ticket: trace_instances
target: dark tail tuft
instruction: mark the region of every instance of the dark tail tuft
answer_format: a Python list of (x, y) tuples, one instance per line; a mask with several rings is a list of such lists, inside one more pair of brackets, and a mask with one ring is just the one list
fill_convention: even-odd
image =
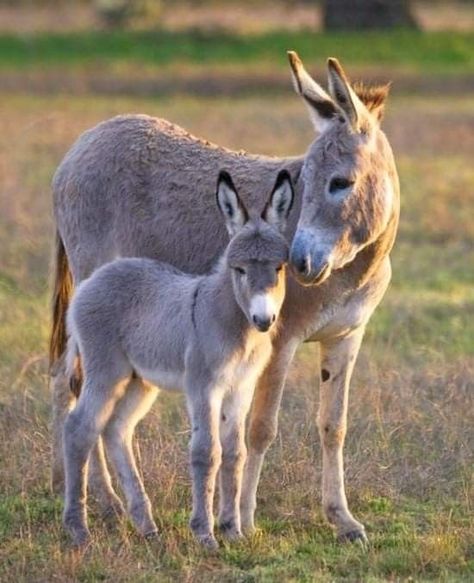
[(59, 233), (56, 233), (55, 253), (54, 264), (54, 285), (52, 303), (52, 324), (49, 348), (49, 368), (50, 372), (54, 370), (54, 366), (64, 353), (66, 348), (67, 341), (66, 320), (66, 314), (73, 289), (73, 281), (64, 245)]
[(82, 370), (81, 361), (79, 357), (77, 357), (73, 371), (69, 378), (69, 387), (71, 391), (76, 398), (79, 398), (83, 382), (83, 374)]

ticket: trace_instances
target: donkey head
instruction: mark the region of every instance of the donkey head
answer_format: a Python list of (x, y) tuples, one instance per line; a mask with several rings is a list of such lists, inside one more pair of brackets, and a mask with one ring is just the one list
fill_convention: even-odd
[(301, 213), (291, 249), (290, 258), (296, 276), (303, 285), (321, 284), (334, 269), (339, 269), (350, 263), (363, 248), (377, 240), (387, 227), (394, 208), (396, 172), (390, 146), (380, 127), (388, 86), (366, 88), (360, 85), (352, 88), (342, 68), (336, 59), (328, 59), (329, 94), (325, 92), (308, 74), (296, 53), (288, 52), (295, 88), (305, 101), (314, 125), (319, 135), (309, 148), (302, 168), (303, 192)]
[(228, 173), (221, 170), (217, 186), (217, 204), (224, 217), (227, 229), (231, 237), (226, 253), (226, 266), (231, 272), (234, 295), (237, 302), (250, 324), (262, 332), (268, 331), (278, 317), (285, 295), (285, 272), (289, 253), (288, 244), (283, 234), (287, 218), (293, 203), (293, 190), (289, 173), (284, 169), (279, 174), (272, 192), (260, 216), (250, 217), (246, 208), (239, 196)]

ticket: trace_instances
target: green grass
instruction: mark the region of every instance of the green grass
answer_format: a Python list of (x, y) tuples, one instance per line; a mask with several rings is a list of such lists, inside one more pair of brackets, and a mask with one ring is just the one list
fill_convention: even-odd
[(230, 33), (180, 32), (173, 33), (159, 29), (146, 32), (131, 31), (119, 32), (83, 32), (63, 34), (41, 34), (17, 36), (4, 34), (0, 36), (0, 67), (5, 69), (12, 68), (75, 66), (86, 66), (101, 63), (113, 63), (149, 65), (160, 67), (176, 63), (207, 64), (239, 64), (243, 66), (254, 63), (266, 63), (286, 67), (285, 50), (292, 49), (299, 51), (303, 58), (319, 63), (329, 55), (337, 55), (345, 64), (384, 67), (399, 67), (425, 73), (471, 73), (474, 69), (474, 34), (458, 32), (418, 32), (401, 30), (392, 32), (370, 32), (363, 35), (344, 33), (315, 33), (309, 30), (296, 32), (276, 31), (258, 35), (244, 36)]
[(259, 493), (258, 534), (241, 544), (224, 546), (215, 556), (201, 552), (189, 532), (190, 486), (187, 463), (188, 424), (183, 399), (165, 394), (139, 429), (144, 476), (163, 539), (152, 543), (143, 543), (127, 522), (111, 527), (102, 523), (94, 501), (90, 501), (94, 545), (84, 557), (70, 550), (60, 522), (63, 502), (49, 492), (50, 394), (47, 382), (46, 347), (48, 328), (48, 269), (52, 231), (49, 184), (54, 169), (77, 135), (102, 119), (127, 111), (140, 111), (169, 118), (198, 134), (228, 146), (277, 155), (302, 153), (314, 136), (303, 105), (291, 93), (273, 98), (271, 107), (259, 97), (229, 99), (96, 97), (13, 95), (4, 98), (0, 115), (0, 167), (3, 179), (0, 211), (0, 581), (175, 581), (299, 582), (472, 581), (474, 577), (473, 377), (474, 249), (472, 138), (465, 131), (474, 121), (474, 102), (463, 96), (447, 100), (410, 97), (390, 99), (385, 127), (396, 152), (402, 187), (402, 212), (399, 237), (393, 252), (393, 283), (370, 323), (352, 383), (348, 436), (345, 449), (347, 492), (352, 512), (366, 524), (371, 543), (369, 549), (337, 545), (320, 509), (321, 461), (315, 419), (318, 404), (316, 346), (302, 345), (289, 376), (280, 417), (280, 434), (267, 457)]
[[(113, 580), (118, 581), (136, 580), (141, 581), (184, 579), (199, 580), (202, 576), (211, 581), (332, 581), (336, 580), (365, 581), (405, 580), (417, 573), (417, 580), (467, 581), (470, 575), (474, 576), (474, 563), (458, 534), (468, 527), (469, 520), (456, 505), (447, 500), (442, 505), (418, 504), (404, 500), (395, 504), (388, 499), (369, 495), (363, 497), (357, 507), (358, 513), (373, 529), (371, 545), (365, 550), (358, 546), (342, 546), (337, 544), (319, 516), (303, 522), (288, 519), (279, 521), (261, 520), (261, 530), (249, 540), (235, 545), (225, 545), (217, 555), (204, 554), (192, 541), (181, 513), (166, 511), (160, 517), (165, 529), (162, 540), (152, 543), (140, 542), (127, 524), (123, 524), (118, 532), (104, 532), (104, 526), (97, 520), (93, 520), (94, 546), (82, 559), (67, 549), (67, 544), (59, 528), (61, 507), (57, 500), (51, 500), (46, 491), (35, 491), (25, 495), (6, 496), (0, 503), (0, 517), (4, 536), (9, 535), (3, 548), (4, 553), (0, 576), (11, 577), (21, 581), (50, 576), (52, 560), (62, 557), (55, 574), (58, 579), (72, 578), (79, 581)], [(114, 557), (120, 561), (121, 570), (117, 572)]]

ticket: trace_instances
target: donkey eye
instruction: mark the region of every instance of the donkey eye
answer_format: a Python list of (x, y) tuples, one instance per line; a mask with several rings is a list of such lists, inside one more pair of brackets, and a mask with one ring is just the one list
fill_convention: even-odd
[(279, 273), (282, 271), (283, 267), (283, 265), (280, 265), (276, 267), (276, 272)]
[(329, 187), (329, 192), (332, 194), (345, 190), (352, 186), (354, 183), (354, 181), (341, 177), (335, 177), (331, 179)]
[(245, 269), (244, 269), (240, 267), (236, 267), (234, 268), (237, 273), (241, 275), (245, 275), (246, 272)]

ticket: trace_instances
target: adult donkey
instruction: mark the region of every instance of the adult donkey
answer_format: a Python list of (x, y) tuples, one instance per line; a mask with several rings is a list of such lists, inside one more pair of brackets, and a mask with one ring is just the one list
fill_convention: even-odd
[[(345, 436), (350, 377), (367, 322), (385, 292), (391, 276), (389, 254), (395, 238), (399, 212), (399, 185), (391, 148), (380, 127), (387, 87), (352, 87), (337, 60), (328, 60), (329, 93), (323, 90), (305, 70), (296, 52), (288, 53), (295, 87), (306, 103), (318, 135), (303, 158), (278, 159), (238, 153), (202, 141), (166, 121), (142, 115), (122, 116), (105, 122), (84, 133), (67, 154), (54, 177), (54, 206), (58, 232), (51, 355), (54, 395), (55, 458), (52, 481), (59, 487), (62, 477), (61, 433), (63, 419), (73, 400), (64, 376), (65, 314), (71, 289), (100, 265), (118, 256), (139, 256), (156, 258), (173, 264), (186, 272), (205, 273), (225, 247), (227, 236), (214, 204), (214, 183), (220, 167), (230, 170), (246, 207), (260, 213), (265, 202), (261, 194), (269, 191), (280, 169), (288, 167), (295, 185), (296, 205), (288, 224), (287, 237), (292, 241), (290, 259), (296, 278), (289, 278), (278, 334), (274, 338), (272, 359), (257, 384), (249, 422), (248, 451), (241, 502), (242, 529), (253, 531), (257, 486), (265, 453), (276, 435), (277, 417), (287, 370), (299, 343), (310, 340), (320, 342), (320, 408), (318, 421), (323, 451), (323, 508), (330, 523), (335, 527), (339, 540), (366, 540), (364, 527), (349, 512), (344, 488), (342, 448)], [(90, 479), (105, 507), (121, 512), (121, 504), (112, 487), (99, 441), (91, 462)]]

